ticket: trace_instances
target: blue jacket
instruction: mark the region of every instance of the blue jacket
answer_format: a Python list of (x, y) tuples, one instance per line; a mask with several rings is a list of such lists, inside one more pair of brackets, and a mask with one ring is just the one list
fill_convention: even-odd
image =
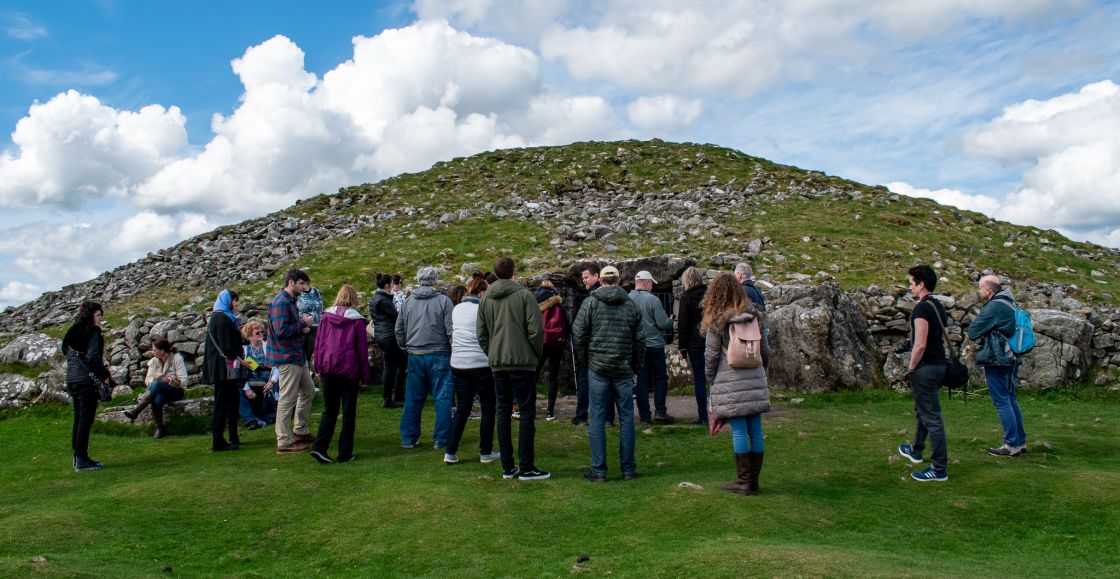
[[(968, 338), (982, 345), (976, 356), (977, 366), (1012, 366), (1016, 361), (1007, 344), (1007, 339), (1013, 335), (1015, 330), (1015, 301), (1009, 291), (1005, 290), (997, 294), (985, 304), (967, 329)], [(996, 303), (998, 300), (1005, 303)]]

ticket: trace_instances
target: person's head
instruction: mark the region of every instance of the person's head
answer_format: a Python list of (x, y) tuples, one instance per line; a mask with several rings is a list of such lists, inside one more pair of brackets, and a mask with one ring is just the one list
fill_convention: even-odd
[(509, 280), (513, 278), (515, 274), (515, 263), (510, 257), (500, 257), (495, 261), (494, 272), (498, 279), (505, 280)]
[(552, 281), (546, 279), (539, 282), (539, 287), (544, 288), (555, 290), (555, 286)]
[(340, 306), (348, 308), (356, 308), (359, 303), (358, 295), (354, 287), (349, 284), (343, 284), (339, 290), (333, 303), (333, 306)]
[(752, 268), (750, 264), (746, 262), (739, 262), (734, 269), (734, 277), (740, 284), (752, 278)]
[(483, 277), (488, 284), (492, 284), (498, 280), (498, 277), (492, 272), (486, 272)]
[(718, 321), (744, 311), (748, 308), (749, 301), (742, 287), (734, 275), (726, 273), (722, 273), (714, 279), (708, 287), (702, 303), (702, 307), (704, 314), (701, 323), (701, 332), (705, 332)]
[(487, 289), (488, 285), (485, 279), (481, 277), (472, 277), (472, 279), (467, 282), (466, 289), (467, 295), (481, 298)]
[(591, 289), (595, 284), (600, 282), (600, 278), (601, 268), (596, 264), (592, 263), (585, 266), (582, 270), (581, 275), (581, 279), (586, 289)]
[(468, 291), (466, 286), (462, 285), (455, 285), (449, 290), (448, 295), (454, 305), (458, 305), (467, 294)]
[(285, 281), (285, 290), (294, 297), (297, 297), (310, 289), (310, 280), (308, 274), (302, 270), (294, 268), (288, 271)]
[(438, 271), (434, 268), (429, 266), (425, 266), (418, 269), (416, 276), (416, 281), (421, 286), (434, 286), (438, 279)]
[(376, 287), (385, 291), (389, 291), (393, 283), (393, 279), (391, 275), (385, 274), (381, 274), (379, 273), (376, 278)]
[(992, 275), (987, 275), (982, 277), (978, 282), (978, 288), (980, 296), (986, 301), (992, 298), (1002, 290), (1002, 285), (998, 276)]
[(266, 331), (265, 327), (262, 323), (255, 321), (251, 321), (242, 326), (241, 334), (252, 343), (256, 344), (264, 340)]
[(598, 281), (600, 281), (603, 286), (617, 286), (620, 282), (620, 275), (616, 267), (608, 266), (601, 270), (598, 276)]
[(166, 361), (169, 356), (176, 351), (175, 347), (166, 339), (160, 339), (153, 342), (151, 350), (154, 356), (162, 362)]
[(932, 293), (935, 289), (937, 282), (937, 277), (933, 268), (927, 265), (920, 265), (909, 268), (908, 272), (909, 280), (909, 287), (912, 297), (919, 298)]
[(682, 289), (686, 290), (703, 284), (703, 276), (697, 268), (693, 267), (689, 267), (682, 275), (681, 279)]
[(644, 291), (649, 291), (653, 288), (655, 281), (651, 273), (642, 269), (635, 276), (635, 288)]
[(399, 291), (402, 285), (402, 277), (398, 274), (394, 274), (392, 277), (392, 284), (389, 291)]
[(77, 324), (101, 326), (103, 318), (103, 310), (101, 305), (97, 302), (86, 300), (80, 305), (76, 319)]
[(239, 306), (239, 296), (234, 290), (228, 289), (223, 289), (219, 294), (213, 306), (214, 311), (225, 311), (227, 310), (232, 313), (237, 313)]

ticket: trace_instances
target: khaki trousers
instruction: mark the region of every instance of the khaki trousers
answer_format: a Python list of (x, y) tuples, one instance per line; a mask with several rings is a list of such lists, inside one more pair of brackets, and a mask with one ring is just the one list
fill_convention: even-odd
[(279, 396), (275, 426), (277, 445), (281, 447), (293, 444), (295, 434), (310, 434), (309, 425), (310, 411), (315, 393), (313, 380), (305, 365), (283, 364), (278, 366), (279, 380)]

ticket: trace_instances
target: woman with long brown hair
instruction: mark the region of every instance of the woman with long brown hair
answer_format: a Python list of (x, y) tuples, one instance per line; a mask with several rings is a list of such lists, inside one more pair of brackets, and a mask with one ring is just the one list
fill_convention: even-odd
[[(714, 419), (724, 421), (730, 425), (737, 473), (737, 480), (721, 486), (726, 490), (743, 494), (757, 494), (759, 490), (758, 478), (762, 467), (764, 449), (761, 414), (770, 410), (769, 394), (765, 369), (769, 362), (769, 347), (765, 331), (765, 316), (748, 299), (743, 289), (732, 274), (721, 274), (710, 285), (703, 300), (703, 317), (700, 330), (706, 334), (705, 371), (710, 388), (710, 413)], [(760, 347), (761, 363), (744, 360), (739, 340), (743, 336), (753, 338), (755, 343), (746, 342), (746, 353), (754, 346)], [(736, 335), (736, 344), (732, 344), (732, 334)]]

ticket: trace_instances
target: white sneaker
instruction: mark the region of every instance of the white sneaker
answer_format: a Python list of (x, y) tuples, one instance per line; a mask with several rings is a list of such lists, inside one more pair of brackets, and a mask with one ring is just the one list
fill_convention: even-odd
[(520, 420), (521, 416), (520, 410), (512, 413), (511, 417), (515, 420)]
[(548, 414), (546, 417), (546, 421), (551, 422), (555, 421), (557, 420), (556, 416), (552, 414)]
[(447, 464), (457, 464), (460, 460), (456, 454), (445, 453), (444, 455), (443, 462)]
[(480, 462), (484, 464), (495, 462), (501, 458), (499, 452), (492, 452), (488, 454), (480, 454)]

